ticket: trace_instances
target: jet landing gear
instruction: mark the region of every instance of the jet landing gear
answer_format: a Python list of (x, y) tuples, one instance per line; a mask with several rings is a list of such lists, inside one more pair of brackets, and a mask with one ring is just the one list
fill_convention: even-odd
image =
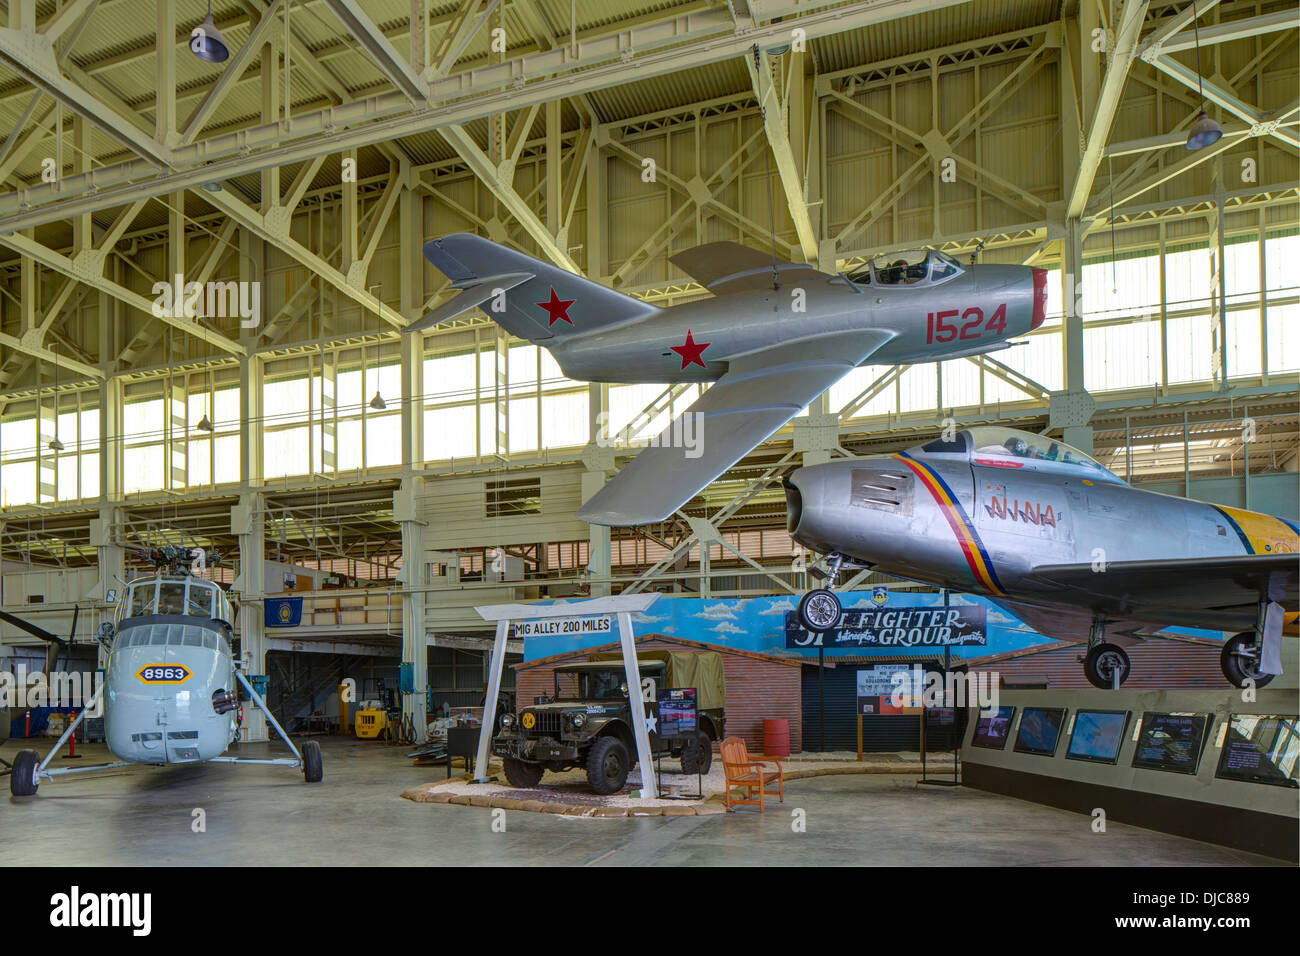
[(832, 554), (829, 559), (830, 568), (826, 576), (827, 587), (815, 589), (805, 594), (800, 600), (797, 607), (797, 614), (800, 624), (811, 633), (823, 633), (834, 629), (839, 624), (842, 614), (842, 605), (832, 589), (835, 585), (843, 560), (842, 555)]
[(842, 612), (842, 607), (838, 598), (830, 589), (818, 588), (805, 594), (798, 603), (797, 611), (800, 624), (810, 632), (821, 633), (834, 629), (839, 623)]
[(1084, 673), (1090, 684), (1100, 689), (1116, 689), (1126, 681), (1131, 669), (1130, 659), (1124, 649), (1119, 646), (1104, 641), (1104, 620), (1095, 620), (1090, 628), (1089, 649), (1083, 660)]
[(1275, 675), (1261, 671), (1261, 661), (1266, 627), (1268, 602), (1261, 602), (1256, 629), (1237, 634), (1226, 642), (1221, 652), (1220, 663), (1225, 678), (1234, 686), (1239, 688), (1247, 686), (1248, 680), (1257, 689), (1267, 685)]

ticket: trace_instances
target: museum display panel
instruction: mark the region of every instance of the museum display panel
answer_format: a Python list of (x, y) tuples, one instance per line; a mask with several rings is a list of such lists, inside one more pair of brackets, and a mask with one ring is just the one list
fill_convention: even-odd
[(1018, 753), (1026, 753), (1044, 756), (1052, 756), (1055, 752), (1060, 733), (1065, 717), (1065, 708), (1025, 708), (1020, 720), (1014, 749)]
[(1132, 764), (1136, 768), (1191, 774), (1196, 773), (1206, 739), (1209, 717), (1203, 714), (1177, 713), (1147, 713), (1143, 716)]
[(1233, 714), (1229, 718), (1216, 773), (1217, 778), (1295, 788), (1300, 785), (1296, 780), (1300, 769), (1300, 729), (1297, 716), (1286, 716)]
[(1015, 713), (1015, 707), (1000, 706), (991, 715), (981, 711), (977, 720), (972, 742), (974, 746), (998, 750), (1004, 750)]
[(1066, 758), (1113, 764), (1117, 761), (1127, 727), (1129, 716), (1127, 711), (1080, 710), (1076, 713), (1066, 754)]

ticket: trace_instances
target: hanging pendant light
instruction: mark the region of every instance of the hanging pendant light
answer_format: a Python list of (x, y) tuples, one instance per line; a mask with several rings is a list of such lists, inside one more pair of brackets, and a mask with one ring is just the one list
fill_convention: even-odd
[(386, 409), (386, 403), (379, 391), (377, 390), (373, 398), (369, 403), (369, 407), (377, 411), (381, 411)]
[(48, 444), (48, 449), (53, 452), (59, 452), (63, 451), (65, 447), (58, 437), (58, 426), (59, 422), (58, 407), (58, 379), (59, 367), (57, 359), (57, 355), (51, 347), (51, 352), (55, 358), (54, 364), (55, 372), (54, 391), (52, 397), (54, 412), (54, 434), (52, 439)]
[(205, 62), (216, 63), (225, 61), (229, 56), (229, 48), (223, 36), (215, 26), (211, 10), (211, 0), (209, 0), (207, 14), (204, 21), (191, 35), (190, 48), (194, 55)]
[(1223, 135), (1222, 127), (1209, 117), (1203, 107), (1189, 133), (1186, 144), (1188, 150), (1198, 150), (1211, 145), (1219, 140)]
[(202, 417), (196, 425), (196, 429), (202, 431), (211, 433), (213, 430), (213, 426), (209, 418), (212, 387), (212, 383), (209, 377), (205, 382), (205, 411)]
[(1189, 132), (1186, 142), (1186, 149), (1194, 151), (1212, 145), (1223, 136), (1222, 128), (1206, 114), (1201, 69), (1199, 43), (1199, 32), (1195, 0), (1192, 3), (1198, 91), (1201, 106), (1198, 115)]

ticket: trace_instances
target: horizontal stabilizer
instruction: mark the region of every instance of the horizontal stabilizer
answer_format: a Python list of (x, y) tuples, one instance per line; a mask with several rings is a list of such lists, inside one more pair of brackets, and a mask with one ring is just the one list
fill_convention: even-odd
[[(483, 307), (484, 314), (516, 337), (546, 345), (551, 339), (572, 337), (634, 323), (658, 311), (656, 307), (552, 264), (483, 238), (462, 232), (431, 240), (422, 247), (426, 259), (450, 279), (454, 288), (464, 290), (455, 298), (409, 326), (411, 332), (427, 328), (474, 307)], [(483, 305), (500, 293), (503, 297), (487, 308)]]
[(451, 299), (405, 328), (405, 332), (415, 332), (431, 328), (474, 308), (533, 278), (532, 273), (510, 273), (481, 280), (464, 280), (470, 284), (460, 286), (461, 291)]

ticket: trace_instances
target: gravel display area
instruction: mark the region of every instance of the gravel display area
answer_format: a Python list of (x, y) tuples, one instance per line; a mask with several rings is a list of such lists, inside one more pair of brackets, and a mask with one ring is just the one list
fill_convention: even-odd
[[(722, 799), (725, 781), (720, 759), (716, 755), (709, 773), (701, 777), (680, 774), (676, 760), (665, 760), (660, 771), (660, 788), (668, 795), (678, 795), (677, 799), (635, 798), (630, 795), (642, 786), (639, 770), (633, 769), (623, 790), (610, 796), (592, 794), (583, 771), (576, 769), (561, 773), (548, 772), (536, 788), (514, 788), (506, 784), (499, 760), (491, 760), (489, 772), (498, 781), (484, 784), (472, 783), (468, 774), (409, 788), (401, 796), (415, 802), (444, 803), (554, 813), (573, 816), (698, 815), (726, 812)], [(831, 774), (866, 773), (920, 774), (920, 754), (911, 753), (869, 754), (859, 763), (855, 753), (798, 754), (782, 760), (786, 781)], [(937, 772), (951, 763), (932, 757), (931, 772)], [(686, 797), (702, 792), (703, 798)]]

